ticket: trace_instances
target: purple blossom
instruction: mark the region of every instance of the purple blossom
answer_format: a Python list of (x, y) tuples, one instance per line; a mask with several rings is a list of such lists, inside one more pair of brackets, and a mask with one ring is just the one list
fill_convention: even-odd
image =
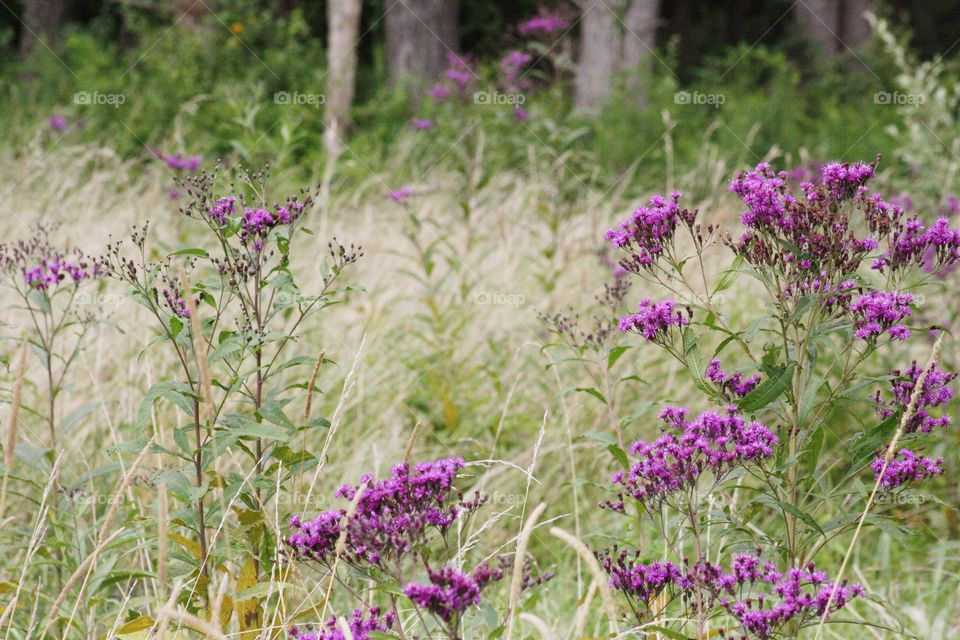
[[(412, 550), (425, 544), (428, 532), (436, 529), (442, 536), (458, 517), (478, 509), (484, 500), (478, 496), (473, 501), (465, 502), (453, 486), (453, 481), (464, 462), (459, 457), (415, 464), (412, 470), (409, 464), (396, 465), (388, 479), (376, 480), (367, 474), (361, 481), (367, 484), (352, 518), (347, 521), (345, 509), (326, 510), (310, 522), (296, 516), (289, 521), (292, 531), (287, 542), (296, 558), (326, 563), (331, 559), (342, 529), (347, 529), (343, 559), (357, 566), (380, 565), (383, 561), (395, 562)], [(338, 490), (337, 495), (349, 501), (355, 497), (357, 488), (346, 484)]]
[(439, 103), (445, 102), (447, 98), (451, 95), (451, 90), (448, 86), (438, 83), (432, 86), (427, 92), (429, 96)]
[(553, 11), (541, 5), (536, 16), (532, 17), (517, 25), (517, 30), (520, 35), (528, 37), (546, 36), (568, 28), (570, 22), (558, 11)]
[(518, 106), (519, 107), (515, 107), (513, 112), (515, 119), (519, 122), (525, 122), (529, 120), (529, 112), (523, 108)]
[(870, 164), (859, 162), (852, 165), (848, 163), (838, 163), (834, 162), (824, 166), (821, 173), (821, 181), (824, 191), (832, 198), (837, 201), (846, 199), (856, 194), (859, 188), (867, 183), (875, 174), (876, 163)]
[[(355, 609), (348, 621), (348, 626), (353, 640), (369, 640), (371, 632), (386, 633), (394, 625), (395, 617), (392, 612), (381, 617), (378, 607), (371, 607), (365, 615), (363, 609)], [(338, 625), (336, 617), (331, 617), (324, 624), (322, 629), (314, 631), (308, 628), (292, 627), (288, 635), (295, 640), (347, 640)]]
[(215, 201), (208, 211), (208, 215), (219, 225), (222, 226), (226, 224), (227, 220), (235, 211), (236, 198), (232, 197), (221, 197)]
[(432, 129), (433, 123), (430, 119), (422, 118), (414, 118), (411, 120), (411, 124), (414, 129), (421, 130), (427, 130)]
[(633, 212), (629, 218), (618, 226), (606, 232), (605, 236), (614, 248), (629, 248), (634, 255), (626, 261), (625, 267), (635, 270), (650, 268), (672, 243), (677, 226), (682, 222), (692, 227), (697, 211), (681, 210), (679, 206), (680, 193), (673, 192), (669, 200), (660, 195), (651, 197), (649, 206), (640, 207)]
[[(905, 433), (929, 433), (948, 426), (953, 422), (948, 414), (935, 418), (928, 410), (947, 405), (954, 396), (954, 391), (949, 387), (958, 374), (944, 372), (934, 363), (926, 377), (912, 417), (905, 426)], [(895, 370), (891, 372), (890, 401), (884, 401), (879, 390), (876, 395), (877, 411), (880, 416), (886, 418), (896, 415), (901, 415), (906, 410), (923, 369), (915, 361), (907, 371)]]
[(689, 309), (686, 314), (677, 308), (676, 302), (668, 299), (654, 304), (648, 299), (643, 299), (640, 304), (636, 313), (620, 318), (618, 327), (621, 332), (637, 332), (649, 341), (663, 343), (667, 341), (668, 334), (672, 325), (681, 328), (689, 323), (690, 315)]
[(202, 162), (202, 157), (197, 155), (193, 156), (182, 156), (179, 152), (171, 155), (160, 154), (160, 158), (164, 161), (169, 168), (178, 171), (184, 171), (188, 173), (193, 173), (198, 169)]
[(405, 595), (415, 604), (449, 623), (458, 619), (468, 608), (479, 604), (481, 591), (487, 584), (502, 577), (502, 571), (483, 566), (478, 575), (465, 575), (451, 567), (445, 567), (441, 570), (428, 572), (429, 584), (409, 583), (403, 589)]
[(54, 116), (47, 119), (48, 126), (56, 131), (61, 133), (65, 131), (69, 126), (69, 122), (66, 117), (60, 116)]
[(868, 341), (874, 340), (886, 330), (893, 340), (904, 340), (910, 336), (910, 330), (904, 325), (900, 323), (911, 314), (910, 304), (914, 301), (911, 294), (892, 291), (872, 291), (859, 297), (850, 307), (850, 311), (854, 316), (855, 336)]
[(533, 59), (533, 55), (517, 50), (510, 50), (500, 59), (500, 69), (501, 83), (506, 86), (513, 86), (519, 76), (521, 71), (525, 65), (529, 64)]
[[(779, 438), (759, 422), (747, 422), (730, 406), (723, 415), (710, 411), (704, 412), (692, 421), (686, 419), (688, 408), (669, 407), (661, 412), (660, 417), (664, 421), (666, 433), (652, 443), (640, 440), (631, 445), (631, 454), (640, 458), (627, 474), (621, 472), (614, 477), (613, 482), (622, 486), (626, 495), (645, 504), (668, 499), (670, 495), (696, 485), (702, 473), (709, 469), (718, 480), (731, 469), (772, 455)], [(619, 493), (617, 503), (607, 502), (606, 506), (622, 512), (624, 493)]]
[(76, 285), (84, 280), (100, 276), (100, 270), (95, 266), (90, 266), (82, 255), (78, 253), (78, 261), (67, 260), (60, 254), (54, 252), (40, 259), (36, 265), (23, 268), (24, 283), (29, 287), (43, 291), (49, 291), (68, 278)]
[(402, 204), (406, 204), (406, 200), (412, 193), (412, 188), (405, 186), (399, 189), (387, 192), (387, 197), (393, 201)]
[(907, 448), (902, 448), (895, 455), (884, 470), (885, 460), (884, 456), (879, 456), (874, 459), (871, 465), (874, 476), (880, 479), (881, 486), (888, 490), (898, 487), (908, 482), (919, 482), (942, 473), (943, 457), (933, 459), (919, 455)]
[(761, 379), (759, 375), (755, 375), (743, 380), (742, 373), (728, 374), (721, 368), (720, 360), (714, 359), (709, 362), (706, 373), (706, 378), (713, 382), (717, 386), (727, 399), (731, 399), (735, 397), (743, 397), (752, 391), (759, 383)]
[(756, 229), (761, 229), (786, 223), (788, 205), (795, 202), (795, 198), (787, 192), (786, 172), (774, 173), (768, 163), (760, 163), (753, 171), (738, 174), (729, 187), (748, 207), (741, 215), (741, 222), (746, 226)]

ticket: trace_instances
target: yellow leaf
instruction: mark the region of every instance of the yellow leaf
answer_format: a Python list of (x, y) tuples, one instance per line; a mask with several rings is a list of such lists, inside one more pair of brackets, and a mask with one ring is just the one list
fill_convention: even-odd
[[(259, 598), (255, 597), (236, 602), (235, 608), (241, 633), (240, 640), (254, 640), (259, 634), (262, 624)], [(246, 560), (241, 570), (236, 587), (238, 593), (255, 586), (258, 582), (257, 567), (252, 557)]]
[(124, 634), (128, 634), (147, 629), (153, 626), (154, 620), (148, 616), (141, 616), (129, 622), (116, 631), (118, 635)]
[(174, 533), (169, 533), (168, 538), (176, 542), (191, 552), (192, 555), (199, 560), (201, 557), (201, 548), (198, 542), (190, 540), (184, 536)]

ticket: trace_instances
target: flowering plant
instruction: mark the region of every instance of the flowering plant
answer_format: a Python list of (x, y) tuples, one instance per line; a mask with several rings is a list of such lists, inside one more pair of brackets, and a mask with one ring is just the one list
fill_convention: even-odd
[[(787, 175), (764, 164), (736, 176), (729, 188), (745, 205), (740, 218), (745, 229), (737, 238), (698, 221), (699, 212), (682, 207), (680, 193), (655, 197), (605, 236), (621, 252), (620, 267), (673, 296), (662, 300), (642, 299), (636, 312), (620, 318), (619, 327), (664, 350), (687, 369), (696, 388), (723, 412), (705, 411), (693, 420), (688, 408), (668, 407), (661, 412), (664, 434), (654, 441), (635, 441), (626, 468), (614, 474), (615, 497), (602, 503), (606, 508), (656, 524), (666, 542), (663, 553), (679, 561), (648, 561), (643, 554), (615, 547), (598, 554), (614, 588), (626, 596), (640, 626), (663, 619), (668, 605), (683, 606), (679, 629), (694, 623), (698, 638), (707, 638), (713, 624), (724, 637), (793, 637), (802, 626), (823, 623), (864, 591), (842, 579), (845, 560), (833, 582), (812, 563), (822, 550), (851, 531), (856, 541), (874, 499), (871, 495), (861, 515), (835, 511), (836, 497), (853, 492), (861, 472), (872, 473), (877, 490), (889, 491), (908, 483), (918, 483), (942, 472), (942, 459), (919, 454), (930, 435), (950, 425), (949, 417), (938, 413), (954, 396), (948, 385), (955, 379), (934, 363), (891, 372), (889, 394), (864, 395), (876, 381), (865, 373), (873, 356), (917, 335), (915, 290), (960, 260), (960, 233), (943, 218), (928, 226), (868, 188), (877, 163), (828, 163), (816, 179), (791, 190)], [(724, 290), (734, 285), (740, 275), (758, 282), (765, 309), (749, 327), (737, 327), (740, 318), (720, 308)], [(874, 405), (881, 424), (864, 415), (862, 430), (840, 427), (831, 420), (854, 397)], [(708, 279), (704, 256), (721, 243), (733, 252), (733, 263), (716, 283)], [(734, 555), (730, 573), (710, 560), (742, 547), (766, 548), (764, 555)], [(849, 451), (842, 473), (823, 448), (828, 440)], [(701, 355), (712, 336), (718, 337), (711, 357)], [(783, 537), (763, 532), (783, 529)]]

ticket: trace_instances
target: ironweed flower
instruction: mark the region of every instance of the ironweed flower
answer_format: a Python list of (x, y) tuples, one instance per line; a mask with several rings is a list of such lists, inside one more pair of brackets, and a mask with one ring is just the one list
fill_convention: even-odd
[[(485, 500), (478, 495), (468, 502), (453, 486), (453, 481), (464, 464), (461, 457), (418, 463), (411, 468), (408, 463), (395, 466), (389, 478), (379, 481), (367, 474), (361, 481), (367, 484), (353, 515), (348, 521), (344, 508), (325, 511), (311, 521), (304, 521), (296, 515), (289, 522), (293, 532), (286, 540), (296, 558), (326, 563), (331, 559), (343, 527), (347, 529), (344, 559), (357, 566), (380, 565), (384, 562), (394, 564), (409, 552), (426, 544), (429, 532), (435, 529), (442, 537), (457, 519), (475, 511)], [(352, 500), (358, 489), (346, 484), (337, 491), (337, 496)]]
[(677, 303), (670, 299), (655, 303), (645, 298), (641, 302), (636, 313), (621, 318), (618, 325), (620, 332), (634, 332), (639, 334), (649, 341), (664, 344), (669, 344), (671, 327), (681, 328), (689, 324), (692, 313), (689, 308), (682, 310), (677, 308)]
[(429, 584), (417, 583), (409, 583), (403, 588), (404, 593), (413, 603), (435, 615), (447, 623), (455, 623), (469, 607), (479, 604), (482, 590), (491, 583), (502, 578), (503, 572), (499, 569), (481, 565), (468, 576), (451, 567), (445, 567), (438, 571), (428, 571)]
[[(397, 620), (393, 611), (382, 616), (378, 607), (370, 607), (366, 613), (361, 609), (355, 609), (347, 623), (352, 640), (370, 640), (372, 632), (382, 634), (388, 632)], [(321, 629), (313, 631), (308, 627), (292, 627), (289, 631), (289, 636), (295, 640), (348, 640), (339, 627), (336, 617), (331, 617), (323, 624)]]
[(910, 306), (914, 299), (911, 294), (892, 291), (872, 291), (861, 296), (850, 306), (850, 310), (854, 317), (855, 337), (870, 341), (875, 340), (883, 333), (887, 331), (893, 340), (903, 340), (909, 337), (912, 332), (901, 322), (911, 314)]
[(735, 397), (743, 397), (752, 391), (759, 383), (761, 379), (759, 375), (755, 375), (743, 380), (742, 373), (730, 374), (724, 373), (719, 359), (714, 359), (710, 361), (705, 374), (705, 377), (714, 383), (721, 392), (727, 399), (731, 399)]
[(568, 28), (570, 24), (566, 17), (559, 10), (555, 11), (547, 7), (541, 6), (538, 10), (537, 15), (532, 17), (517, 25), (517, 31), (521, 36), (530, 37), (534, 37), (547, 36)]
[(624, 494), (648, 506), (656, 502), (666, 501), (673, 494), (696, 486), (703, 472), (709, 470), (718, 480), (733, 468), (771, 456), (779, 438), (759, 422), (746, 422), (731, 405), (723, 415), (711, 411), (703, 412), (694, 421), (687, 420), (688, 409), (681, 407), (668, 407), (660, 413), (666, 433), (651, 443), (641, 440), (635, 442), (631, 448), (631, 454), (641, 459), (627, 472), (618, 472), (612, 479), (613, 483), (622, 487), (616, 502), (606, 502), (605, 506), (624, 513)]
[[(950, 373), (940, 370), (935, 362), (926, 377), (913, 415), (907, 423), (904, 433), (927, 433), (951, 425), (952, 419), (948, 414), (937, 418), (930, 414), (929, 409), (946, 405), (954, 396), (954, 392), (949, 386), (957, 377), (957, 373)], [(892, 381), (889, 390), (892, 398), (885, 402), (880, 391), (876, 392), (877, 413), (884, 418), (902, 414), (906, 409), (923, 369), (915, 360), (907, 371), (895, 370), (891, 372)]]
[(881, 486), (886, 490), (890, 490), (909, 482), (918, 482), (943, 473), (943, 457), (934, 459), (920, 455), (907, 448), (902, 448), (897, 452), (884, 469), (885, 459), (883, 455), (877, 456), (870, 465), (875, 477), (880, 479)]
[(608, 230), (605, 236), (614, 248), (628, 249), (632, 255), (620, 263), (627, 269), (636, 272), (649, 269), (669, 248), (672, 243), (678, 224), (683, 223), (692, 228), (698, 211), (681, 210), (679, 203), (682, 194), (675, 192), (670, 195), (669, 200), (660, 195), (651, 197), (649, 206), (638, 207), (628, 219), (615, 228)]

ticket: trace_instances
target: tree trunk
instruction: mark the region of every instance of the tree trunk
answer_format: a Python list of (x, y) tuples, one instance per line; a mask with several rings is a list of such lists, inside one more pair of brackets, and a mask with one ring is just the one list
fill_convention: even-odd
[(48, 43), (54, 43), (58, 38), (67, 8), (67, 0), (24, 0), (22, 19), (23, 27), (20, 38), (19, 47), (20, 55), (25, 57), (35, 50), (39, 40)]
[(412, 84), (423, 85), (438, 79), (446, 69), (448, 54), (459, 52), (458, 30), (459, 0), (387, 0), (385, 17), (387, 53), (391, 81), (396, 85)]
[(873, 0), (846, 0), (843, 4), (843, 10), (841, 30), (841, 38), (848, 48), (856, 50), (868, 43), (873, 35), (869, 24), (864, 16), (865, 12), (875, 10)]
[(640, 103), (646, 99), (639, 74), (649, 65), (650, 53), (654, 50), (659, 0), (587, 0), (581, 3), (582, 11), (580, 26), (580, 49), (575, 81), (575, 102), (578, 109), (589, 111), (601, 108), (609, 101), (617, 73), (627, 71), (632, 72), (628, 79), (628, 84), (639, 93)]
[(332, 156), (340, 154), (349, 124), (349, 111), (354, 95), (357, 56), (356, 43), (358, 39), (362, 0), (329, 0), (327, 4), (328, 32), (328, 67), (326, 81), (324, 116), (324, 141), (327, 152)]
[(796, 4), (794, 9), (796, 18), (801, 29), (809, 41), (825, 54), (832, 56), (839, 52), (841, 46), (839, 40), (841, 2), (835, 0), (806, 0)]
[(871, 30), (863, 14), (873, 8), (873, 0), (805, 0), (795, 6), (797, 21), (808, 39), (812, 43), (826, 55), (831, 56), (853, 51), (867, 43), (871, 36)]

